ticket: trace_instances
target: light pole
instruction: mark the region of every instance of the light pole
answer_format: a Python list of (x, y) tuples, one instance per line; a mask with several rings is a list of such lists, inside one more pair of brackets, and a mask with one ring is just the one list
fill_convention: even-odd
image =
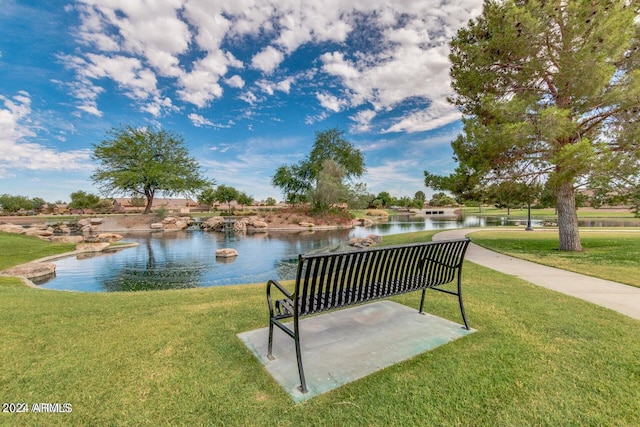
[(528, 201), (528, 208), (527, 225), (524, 231), (533, 231), (533, 229), (531, 225), (531, 203), (532, 202)]

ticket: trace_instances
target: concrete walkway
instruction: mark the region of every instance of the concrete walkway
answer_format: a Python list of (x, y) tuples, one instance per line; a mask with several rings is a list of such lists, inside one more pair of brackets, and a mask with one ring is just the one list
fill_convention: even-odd
[[(525, 280), (531, 283), (588, 301), (613, 310), (636, 319), (640, 320), (640, 288), (630, 286), (538, 264), (494, 252), (471, 243), (468, 248), (465, 259), (472, 262)], [(432, 240), (444, 240), (461, 238), (476, 231), (488, 231), (485, 229), (459, 229), (440, 232), (434, 236)]]

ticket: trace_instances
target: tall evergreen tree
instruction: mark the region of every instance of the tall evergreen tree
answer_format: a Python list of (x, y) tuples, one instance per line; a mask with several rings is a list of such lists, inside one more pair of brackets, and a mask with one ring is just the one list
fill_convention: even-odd
[(459, 31), (451, 44), (452, 84), (456, 94), (451, 100), (463, 113), (464, 132), (453, 142), (454, 153), (464, 172), (482, 179), (508, 179), (529, 182), (541, 177), (556, 192), (559, 230), (559, 246), (560, 250), (581, 251), (575, 196), (576, 188), (594, 174), (602, 172), (602, 157), (636, 155), (639, 143), (626, 137), (638, 133), (638, 120), (628, 120), (630, 112), (636, 115), (640, 104), (639, 38), (640, 26), (638, 18), (639, 0), (486, 0), (481, 15)]

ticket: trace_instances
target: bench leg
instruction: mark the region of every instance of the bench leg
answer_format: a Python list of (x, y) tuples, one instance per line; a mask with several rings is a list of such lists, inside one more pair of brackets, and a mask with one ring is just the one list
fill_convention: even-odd
[(272, 354), (273, 340), (273, 333), (274, 329), (273, 327), (273, 323), (270, 319), (269, 327), (268, 348), (267, 358), (270, 360), (274, 360), (275, 359)]
[(300, 339), (299, 328), (297, 316), (294, 319), (294, 336), (296, 355), (297, 359), (297, 363), (301, 384), (299, 388), (302, 393), (307, 393), (307, 389), (305, 377), (303, 368), (301, 348)]
[(420, 302), (419, 312), (420, 314), (424, 314), (423, 308), (424, 306), (424, 302), (427, 288), (425, 287), (422, 292), (421, 303)]
[(301, 351), (299, 339), (295, 339), (296, 348), (297, 362), (298, 368), (301, 384), (299, 388), (302, 393), (307, 393), (307, 389), (305, 377), (303, 368)]
[(459, 300), (459, 304), (461, 312), (465, 327), (466, 330), (470, 330), (470, 328), (468, 324), (465, 312), (463, 302), (461, 288), (461, 279), (459, 275), (458, 277), (458, 290), (457, 295)]

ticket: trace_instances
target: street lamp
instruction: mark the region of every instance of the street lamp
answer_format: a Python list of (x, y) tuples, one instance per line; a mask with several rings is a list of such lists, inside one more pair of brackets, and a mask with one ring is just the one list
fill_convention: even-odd
[(524, 231), (533, 231), (533, 229), (531, 225), (531, 203), (532, 202), (528, 201), (528, 208), (527, 225)]

